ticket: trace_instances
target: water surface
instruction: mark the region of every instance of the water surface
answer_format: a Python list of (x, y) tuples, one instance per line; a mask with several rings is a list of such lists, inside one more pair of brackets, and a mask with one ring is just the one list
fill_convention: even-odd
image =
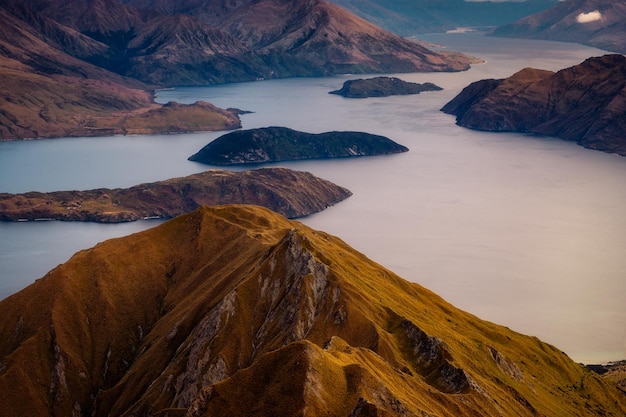
[[(426, 40), (484, 58), (486, 62), (462, 73), (398, 74), (407, 81), (434, 82), (445, 89), (440, 92), (426, 92), (419, 95), (364, 99), (347, 99), (327, 93), (355, 76), (277, 80), (199, 88), (180, 88), (159, 92), (159, 101), (191, 102), (202, 99), (223, 107), (234, 107), (255, 112), (241, 117), (245, 128), (278, 125), (311, 132), (334, 130), (360, 130), (384, 135), (410, 148), (408, 153), (390, 156), (322, 161), (304, 161), (278, 164), (294, 169), (308, 171), (353, 190), (353, 197), (323, 212), (301, 220), (308, 225), (335, 234), (366, 255), (405, 278), (426, 286), (457, 306), (484, 318), (553, 343), (579, 362), (596, 362), (626, 358), (626, 258), (622, 253), (626, 243), (626, 158), (585, 149), (556, 139), (516, 134), (496, 134), (472, 131), (455, 126), (454, 118), (438, 110), (472, 80), (506, 77), (527, 66), (556, 70), (582, 62), (586, 58), (604, 53), (596, 49), (562, 43), (494, 38), (466, 35), (428, 35)], [(101, 138), (76, 138), (0, 143), (0, 192), (46, 191), (106, 187), (122, 187), (199, 172), (211, 167), (185, 160), (223, 132), (204, 133)], [(0, 223), (0, 299), (23, 287), (79, 250), (113, 236), (120, 236), (153, 226), (156, 222), (139, 222), (122, 225), (100, 225), (77, 223), (35, 222), (31, 223)]]

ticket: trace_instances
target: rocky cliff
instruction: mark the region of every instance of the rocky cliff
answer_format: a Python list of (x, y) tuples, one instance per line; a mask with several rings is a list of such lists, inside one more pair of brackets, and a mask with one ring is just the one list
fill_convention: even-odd
[(225, 206), (200, 209), (143, 232), (105, 242), (79, 253), (24, 290), (0, 302), (0, 415), (185, 416), (460, 416), (623, 416), (626, 411), (626, 397), (612, 384), (581, 365), (575, 363), (555, 347), (462, 312), (419, 285), (409, 283), (355, 251), (339, 239), (255, 206)]
[(295, 171), (284, 168), (266, 168), (255, 170), (235, 172), (220, 170), (211, 170), (201, 173), (154, 183), (147, 183), (124, 189), (100, 189), (81, 191), (60, 191), (47, 193), (33, 192), (18, 194), (0, 193), (0, 221), (17, 221), (47, 219), (67, 221), (88, 221), (110, 223), (133, 221), (145, 218), (171, 218), (194, 210), (203, 205), (248, 204), (263, 206), (290, 218), (303, 217), (323, 210), (349, 197), (350, 191), (306, 172)]
[(576, 142), (585, 147), (626, 156), (626, 59), (623, 55), (606, 55), (601, 57), (591, 58), (578, 65), (555, 72), (526, 68), (506, 79), (498, 80), (484, 80), (473, 83), (443, 107), (443, 111), (457, 116), (457, 124), (476, 130), (525, 132), (553, 136)]
[(623, 1), (605, 0), (567, 0), (558, 3), (549, 9), (523, 18), (512, 23), (496, 28), (492, 34), (496, 36), (541, 39), (579, 43), (614, 52), (626, 53), (626, 5)]
[(222, 165), (253, 164), (291, 160), (336, 158), (381, 155), (408, 152), (407, 148), (383, 136), (360, 132), (340, 132), (336, 131), (317, 134), (302, 132), (283, 127), (268, 127), (230, 132), (212, 141), (195, 154), (189, 157), (189, 160), (200, 162), (211, 165)]

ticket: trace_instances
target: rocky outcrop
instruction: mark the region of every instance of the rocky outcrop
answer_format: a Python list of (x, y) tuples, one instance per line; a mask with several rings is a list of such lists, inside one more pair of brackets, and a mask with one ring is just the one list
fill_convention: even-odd
[(620, 1), (606, 0), (569, 0), (558, 3), (549, 9), (520, 19), (512, 23), (498, 27), (491, 33), (495, 36), (540, 39), (579, 43), (618, 53), (626, 53), (626, 4)]
[(626, 58), (622, 55), (606, 55), (601, 57), (591, 58), (576, 66), (555, 72), (526, 68), (506, 79), (478, 81), (465, 88), (460, 94), (442, 108), (444, 112), (457, 115), (457, 124), (476, 130), (525, 132), (558, 137), (565, 140), (573, 141), (588, 148), (626, 156)]
[(22, 291), (0, 302), (0, 415), (87, 415), (248, 416), (252, 415), (299, 416), (518, 416), (623, 416), (626, 411), (626, 397), (613, 384), (571, 360), (557, 348), (460, 311), (426, 289), (406, 281), (357, 252), (335, 237), (309, 228), (257, 206), (207, 206), (143, 232), (104, 242), (77, 254)]
[(329, 94), (334, 94), (349, 98), (384, 97), (394, 95), (405, 95), (418, 94), (425, 91), (440, 91), (442, 88), (432, 83), (417, 83), (407, 82), (395, 77), (374, 77), (376, 78), (351, 80), (345, 81), (341, 89), (329, 92)]
[(269, 208), (289, 218), (297, 218), (321, 211), (349, 197), (350, 191), (306, 172), (293, 171), (285, 168), (266, 168), (255, 170), (235, 172), (219, 170), (211, 170), (190, 176), (153, 183), (147, 183), (124, 189), (99, 189), (83, 191), (62, 191), (46, 193), (32, 192), (21, 194), (0, 193), (0, 220), (5, 221), (41, 220), (86, 221), (108, 223), (128, 222), (148, 218), (168, 219), (194, 210), (203, 205), (240, 204), (253, 204)]
[(200, 162), (211, 165), (253, 164), (292, 160), (353, 157), (391, 154), (405, 152), (409, 149), (385, 137), (361, 132), (327, 132), (319, 134), (306, 133), (283, 127), (268, 127), (262, 128), (236, 131), (223, 135), (208, 144), (195, 154), (189, 157), (189, 160)]

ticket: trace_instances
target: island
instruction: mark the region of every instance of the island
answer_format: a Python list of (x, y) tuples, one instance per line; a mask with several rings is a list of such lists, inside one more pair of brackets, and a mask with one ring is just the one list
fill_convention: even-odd
[(624, 81), (626, 74), (626, 57), (619, 54), (610, 54), (590, 58), (579, 64), (556, 72), (530, 68), (526, 68), (505, 79), (486, 79), (470, 84), (442, 108), (443, 112), (455, 115), (458, 125), (476, 130), (506, 132), (521, 132), (556, 137), (573, 142), (590, 149), (626, 156), (626, 88)]
[(82, 191), (31, 192), (20, 194), (0, 193), (0, 221), (52, 220), (115, 223), (134, 221), (142, 219), (168, 219), (194, 210), (201, 206), (232, 204), (250, 204), (266, 207), (288, 218), (297, 218), (321, 211), (353, 195), (346, 189), (309, 173), (282, 168), (264, 168), (237, 172), (222, 170), (209, 170), (198, 174), (151, 183), (142, 184), (124, 189), (112, 189), (104, 188)]
[(386, 137), (363, 132), (341, 131), (335, 131), (316, 134), (298, 131), (284, 127), (266, 127), (262, 128), (234, 131), (221, 136), (208, 144), (188, 159), (194, 161), (212, 165), (254, 164), (292, 160), (336, 158), (381, 155), (407, 152), (408, 148), (397, 143)]
[(407, 95), (418, 94), (425, 91), (439, 91), (443, 88), (429, 82), (423, 84), (405, 81), (395, 77), (386, 77), (376, 77), (368, 79), (358, 79), (345, 81), (341, 89), (330, 91), (329, 94), (335, 94), (343, 97), (352, 98), (385, 97), (395, 95)]

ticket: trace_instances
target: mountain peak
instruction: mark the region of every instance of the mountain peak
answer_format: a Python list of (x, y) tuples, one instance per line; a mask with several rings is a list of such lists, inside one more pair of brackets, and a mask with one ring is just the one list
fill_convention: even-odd
[(624, 394), (549, 345), (462, 312), (419, 285), (406, 282), (331, 235), (314, 230), (257, 206), (204, 207), (144, 232), (105, 242), (79, 253), (24, 290), (0, 302), (0, 387), (3, 391), (2, 413), (8, 415), (86, 414), (95, 415), (223, 415), (236, 416), (259, 415), (304, 416), (335, 415), (437, 416), (560, 415), (594, 415), (600, 409), (615, 417), (626, 410)]

